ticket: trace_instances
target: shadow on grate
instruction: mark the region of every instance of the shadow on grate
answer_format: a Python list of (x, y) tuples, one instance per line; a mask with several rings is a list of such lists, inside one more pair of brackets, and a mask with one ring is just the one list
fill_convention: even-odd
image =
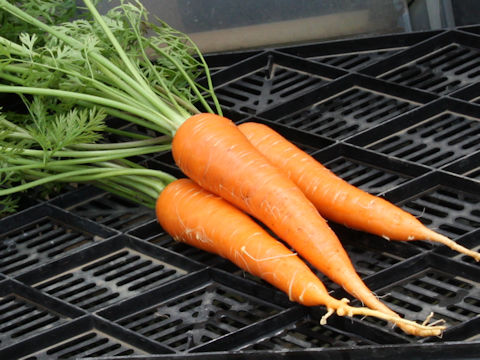
[(338, 176), (353, 185), (363, 190), (376, 195), (380, 195), (409, 181), (425, 174), (431, 170), (426, 167), (399, 159), (383, 155), (373, 151), (345, 143), (337, 143), (336, 145), (321, 150), (313, 154), (313, 157)]
[(218, 256), (201, 250), (181, 242), (176, 241), (169, 235), (165, 233), (156, 220), (153, 220), (128, 232), (129, 235), (146, 241), (157, 246), (170, 250), (182, 255), (191, 260), (207, 266), (217, 265), (225, 262), (226, 260)]

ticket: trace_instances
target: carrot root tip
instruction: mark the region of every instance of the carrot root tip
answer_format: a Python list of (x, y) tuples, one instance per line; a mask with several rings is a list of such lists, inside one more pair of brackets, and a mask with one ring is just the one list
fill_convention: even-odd
[(423, 325), (427, 325), (430, 321), (432, 318), (434, 314), (432, 311), (427, 317), (422, 324)]
[(332, 308), (328, 308), (328, 310), (326, 314), (321, 317), (320, 324), (322, 325), (326, 325), (327, 321), (327, 320), (331, 315), (335, 313), (335, 310)]
[(476, 251), (468, 249), (461, 245), (457, 243), (453, 240), (441, 234), (437, 233), (433, 231), (429, 231), (428, 237), (430, 241), (438, 242), (443, 244), (453, 250), (468, 256), (472, 257), (475, 261), (479, 262), (480, 260), (480, 253)]

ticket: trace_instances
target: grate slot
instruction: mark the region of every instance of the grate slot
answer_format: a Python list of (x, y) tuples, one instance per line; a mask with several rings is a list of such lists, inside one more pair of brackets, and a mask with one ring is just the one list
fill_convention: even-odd
[(306, 320), (301, 320), (295, 324), (289, 326), (277, 332), (272, 336), (266, 337), (262, 337), (257, 341), (252, 344), (248, 344), (240, 349), (245, 352), (249, 350), (262, 351), (266, 350), (281, 351), (298, 350), (316, 348), (345, 347), (353, 347), (371, 345), (371, 342), (357, 335), (329, 326), (321, 326), (318, 321)]
[(43, 353), (36, 355), (35, 359), (45, 359), (53, 357), (57, 359), (66, 359), (90, 357), (113, 356), (123, 356), (143, 354), (143, 352), (122, 343), (115, 339), (110, 338), (106, 335), (96, 331), (92, 331), (78, 336), (59, 345), (50, 348)]
[(56, 326), (67, 321), (60, 315), (43, 308), (15, 294), (11, 294), (4, 297), (0, 298), (0, 347), (25, 339)]
[(122, 249), (101, 259), (96, 260), (79, 268), (43, 281), (35, 285), (37, 289), (89, 311), (95, 311), (122, 299), (128, 298), (142, 292), (165, 283), (185, 274), (184, 270), (159, 261), (130, 249)]
[(150, 220), (155, 216), (152, 210), (124, 199), (106, 193), (104, 196), (85, 202), (68, 207), (69, 210), (78, 215), (89, 219), (119, 231), (126, 231)]
[(310, 58), (311, 60), (318, 61), (325, 64), (341, 68), (346, 70), (355, 71), (359, 70), (374, 64), (379, 61), (384, 59), (400, 51), (402, 49), (388, 49), (386, 50), (366, 51), (362, 52), (347, 54), (340, 54), (332, 56), (326, 56), (314, 57)]
[(372, 150), (400, 158), (430, 166), (440, 167), (449, 163), (476, 150), (480, 149), (480, 144), (477, 140), (480, 130), (480, 122), (475, 119), (459, 115), (449, 112), (432, 117), (418, 124), (376, 142), (368, 147)]
[(369, 163), (365, 163), (348, 157), (341, 156), (327, 161), (321, 161), (323, 165), (330, 169), (335, 174), (351, 184), (367, 192), (375, 194), (380, 194), (409, 180), (411, 176), (406, 175), (394, 172), (384, 168), (377, 168), (376, 166)]
[(265, 76), (266, 67), (262, 69), (246, 75), (224, 85), (220, 86), (216, 89), (217, 96), (221, 105), (237, 111), (253, 114), (257, 113), (267, 107), (276, 103), (285, 101), (309, 89), (325, 82), (326, 80), (318, 76), (311, 74), (303, 73), (299, 71), (276, 64), (274, 64), (272, 70), (270, 78)]
[(55, 259), (87, 246), (101, 239), (100, 237), (86, 233), (81, 232), (67, 226), (53, 218), (48, 217), (36, 221), (15, 231), (6, 234), (0, 237), (3, 241), (4, 246), (0, 251), (0, 272), (9, 275), (15, 275), (21, 272), (26, 271), (46, 261)]
[(335, 139), (342, 139), (355, 134), (410, 110), (417, 106), (412, 103), (368, 90), (363, 88), (354, 87), (315, 105), (294, 114), (281, 118), (276, 122), (301, 130), (313, 133)]
[(446, 235), (454, 238), (464, 234), (480, 227), (480, 213), (477, 206), (480, 202), (480, 198), (476, 196), (443, 187), (431, 191), (419, 197), (405, 203), (404, 208), (413, 214), (421, 218), (424, 223), (429, 224), (432, 228), (442, 230)]
[(214, 283), (203, 288), (184, 295), (160, 305), (150, 308), (118, 320), (120, 325), (154, 340), (165, 344), (179, 351), (183, 351), (237, 330), (261, 320), (278, 312), (278, 308), (261, 303), (231, 290), (218, 284)]
[(413, 60), (408, 64), (392, 70), (382, 75), (381, 79), (433, 92), (440, 95), (448, 94), (460, 88), (477, 81), (480, 73), (480, 62), (477, 60), (480, 52), (480, 50), (460, 44), (454, 43), (446, 46), (426, 56)]
[(399, 263), (406, 259), (402, 255), (395, 252), (391, 252), (385, 251), (381, 252), (376, 249), (371, 249), (360, 246), (356, 244), (346, 243), (344, 246), (352, 261), (358, 274), (362, 277), (365, 277), (390, 268), (394, 265)]

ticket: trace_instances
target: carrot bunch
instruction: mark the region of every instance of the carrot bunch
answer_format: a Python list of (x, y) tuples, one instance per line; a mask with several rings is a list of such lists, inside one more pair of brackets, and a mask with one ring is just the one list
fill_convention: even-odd
[[(188, 192), (193, 196), (214, 194), (234, 206), (238, 209), (258, 219), (292, 247), (296, 252), (324, 274), (366, 305), (371, 309), (347, 307), (344, 300), (332, 300), (319, 284), (318, 278), (315, 282), (305, 266), (299, 267), (297, 258), (284, 251), (274, 251), (279, 247), (272, 238), (262, 245), (267, 237), (253, 226), (253, 221), (248, 221), (251, 230), (246, 230), (239, 220), (234, 221), (230, 219), (211, 227), (198, 221), (194, 226), (187, 222), (188, 217), (200, 217), (206, 221), (219, 221), (227, 216), (215, 212), (191, 215), (181, 212), (177, 203), (173, 211), (170, 204), (176, 203), (162, 194), (157, 203), (157, 214), (160, 224), (177, 239), (228, 258), (242, 268), (260, 276), (289, 294), (291, 299), (306, 305), (325, 305), (330, 312), (336, 311), (338, 315), (366, 315), (386, 318), (408, 333), (420, 336), (440, 335), (443, 327), (416, 324), (403, 319), (378, 299), (368, 288), (356, 272), (348, 256), (337, 237), (299, 187), (257, 150), (248, 139), (232, 121), (214, 114), (199, 114), (189, 118), (177, 130), (172, 143), (172, 152), (176, 163), (186, 175), (201, 187)], [(180, 191), (176, 183), (172, 183), (163, 191), (170, 194), (169, 187), (177, 187), (172, 191), (176, 196)], [(272, 273), (270, 262), (274, 259), (282, 264)], [(250, 241), (258, 242), (257, 248), (250, 250)], [(172, 220), (179, 223), (175, 228), (170, 227)], [(203, 212), (206, 206), (197, 206)], [(309, 279), (307, 283), (298, 279)]]
[[(314, 173), (309, 159), (277, 146), (281, 140), (276, 138), (262, 147), (262, 141), (270, 136), (254, 126), (237, 126), (231, 121), (213, 112), (201, 94), (206, 91), (220, 110), (210, 83), (207, 90), (196, 85), (189, 74), (190, 62), (176, 57), (187, 52), (184, 38), (174, 45), (143, 36), (141, 32), (149, 24), (144, 17), (144, 9), (127, 3), (112, 13), (115, 21), (107, 21), (99, 14), (91, 0), (83, 0), (92, 17), (90, 28), (82, 23), (77, 37), (72, 35), (76, 26), (71, 24), (65, 29), (46, 25), (5, 0), (0, 0), (0, 8), (39, 28), (51, 37), (45, 43), (56, 48), (35, 48), (33, 39), (26, 37), (22, 46), (0, 37), (0, 46), (4, 45), (9, 54), (0, 77), (0, 91), (42, 97), (53, 97), (66, 100), (63, 105), (102, 109), (107, 114), (117, 116), (126, 121), (172, 137), (172, 152), (176, 163), (191, 180), (165, 180), (160, 184), (152, 172), (147, 172), (126, 160), (98, 161), (99, 167), (107, 169), (111, 177), (101, 184), (109, 191), (115, 191), (117, 183), (123, 185), (121, 193), (134, 198), (132, 191), (144, 192), (145, 196), (155, 198), (158, 221), (175, 239), (226, 257), (243, 269), (264, 279), (288, 294), (291, 299), (307, 306), (325, 306), (328, 310), (321, 323), (335, 311), (339, 316), (374, 316), (394, 323), (407, 333), (420, 336), (440, 335), (445, 326), (433, 324), (419, 324), (402, 318), (378, 299), (360, 278), (344, 248), (319, 211), (337, 221), (348, 224), (341, 213), (358, 213), (359, 217), (349, 225), (390, 237), (397, 237), (376, 225), (391, 222), (404, 230), (407, 240), (424, 236), (433, 239), (432, 232), (417, 233), (407, 229), (396, 214), (391, 220), (385, 219), (385, 209), (373, 215), (367, 214), (379, 200), (360, 201), (361, 196), (334, 186), (339, 182), (332, 176), (322, 175), (323, 169)], [(98, 174), (102, 169), (90, 169), (83, 164), (79, 171), (51, 162), (61, 154), (68, 155), (60, 147), (43, 165), (39, 163), (13, 166), (11, 171), (28, 166), (30, 180), (40, 172), (32, 172), (30, 168), (42, 166), (43, 173), (48, 170), (49, 181), (61, 178), (87, 181), (85, 174), (95, 171), (95, 180), (108, 175)], [(299, 256), (303, 258), (368, 307), (352, 307), (343, 299), (334, 299)], [(297, 255), (272, 238), (248, 216), (259, 220), (293, 248)], [(11, 126), (8, 137), (19, 138), (27, 136)], [(195, 107), (192, 99), (199, 100), (209, 113), (200, 113)], [(165, 32), (164, 36), (174, 38), (171, 30), (151, 25), (151, 29)], [(151, 63), (146, 53), (154, 53), (159, 59)], [(123, 22), (132, 25), (132, 30), (117, 28)], [(88, 148), (87, 144), (74, 144), (77, 150)], [(328, 198), (330, 202), (316, 202), (314, 197)], [(276, 157), (285, 158), (286, 162), (276, 162)], [(122, 135), (135, 136), (125, 130)], [(31, 154), (18, 150), (19, 155)], [(180, 83), (188, 89), (178, 89)], [(28, 82), (37, 78), (35, 85)], [(365, 222), (373, 225), (360, 227)], [(66, 160), (71, 167), (73, 160)]]

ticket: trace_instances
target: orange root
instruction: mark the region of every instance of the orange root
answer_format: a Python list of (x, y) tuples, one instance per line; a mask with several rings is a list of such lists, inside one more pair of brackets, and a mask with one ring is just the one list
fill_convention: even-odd
[(457, 243), (451, 239), (445, 236), (435, 232), (429, 229), (428, 228), (425, 235), (428, 240), (440, 243), (445, 245), (451, 249), (455, 251), (466, 255), (471, 257), (475, 259), (476, 262), (480, 261), (480, 253), (473, 250), (468, 249)]
[(348, 305), (348, 299), (341, 299), (340, 304), (336, 304), (336, 308), (331, 307), (327, 307), (327, 313), (321, 318), (320, 322), (322, 325), (326, 324), (326, 319), (336, 312), (337, 316), (345, 316), (352, 317), (356, 315), (363, 316), (369, 316), (381, 319), (392, 323), (398, 326), (407, 334), (421, 337), (434, 336), (441, 336), (446, 328), (444, 325), (437, 325), (440, 323), (444, 323), (443, 319), (435, 322), (436, 323), (428, 324), (433, 314), (430, 314), (424, 322), (420, 324), (410, 320), (404, 319), (397, 315), (392, 315), (365, 307), (355, 307)]

